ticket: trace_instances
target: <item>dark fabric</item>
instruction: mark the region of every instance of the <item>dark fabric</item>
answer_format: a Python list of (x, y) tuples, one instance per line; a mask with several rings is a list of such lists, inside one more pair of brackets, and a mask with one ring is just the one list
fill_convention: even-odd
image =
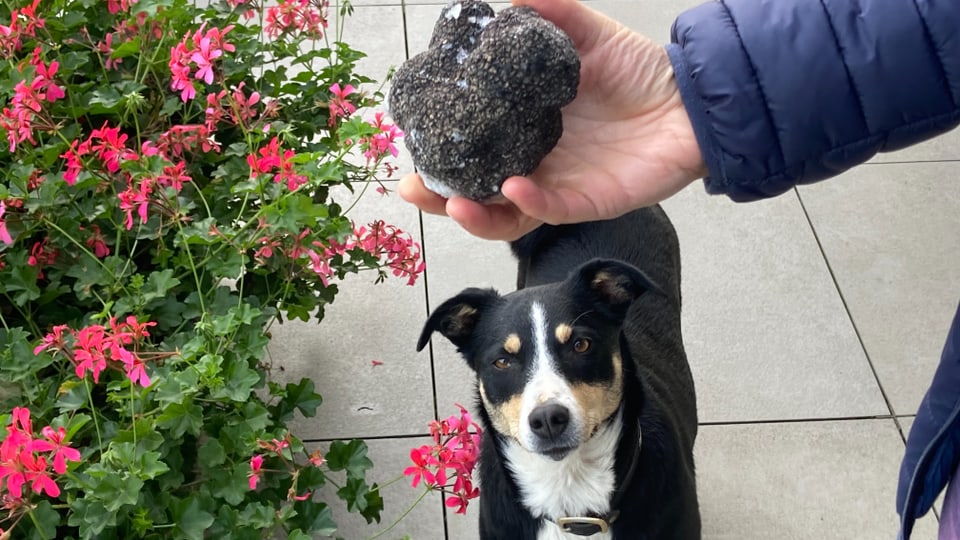
[[(948, 334), (939, 365), (931, 385), (923, 399), (908, 437), (906, 451), (901, 467), (897, 498), (897, 509), (901, 516), (901, 539), (907, 539), (912, 531), (914, 520), (928, 512), (933, 502), (949, 481), (960, 463), (960, 306)], [(955, 499), (952, 504), (960, 503)]]
[(724, 0), (704, 4), (682, 14), (674, 24), (669, 51), (685, 106), (689, 113), (710, 175), (705, 180), (708, 192), (725, 194), (735, 200), (745, 201), (778, 195), (796, 185), (826, 179), (870, 158), (878, 151), (895, 150), (955, 128), (960, 119), (960, 3), (954, 0)]

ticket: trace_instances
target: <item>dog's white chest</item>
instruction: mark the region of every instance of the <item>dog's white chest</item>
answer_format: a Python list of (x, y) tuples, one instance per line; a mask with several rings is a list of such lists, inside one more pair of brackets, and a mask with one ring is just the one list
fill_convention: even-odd
[[(505, 449), (506, 462), (520, 490), (523, 504), (533, 515), (550, 518), (586, 516), (591, 513), (603, 514), (609, 511), (610, 499), (615, 487), (615, 455), (623, 422), (619, 415), (610, 424), (579, 448), (559, 462), (527, 451), (514, 442), (508, 443)], [(587, 537), (564, 533), (555, 523), (545, 521), (538, 534), (538, 540), (571, 540), (587, 538), (591, 540), (611, 540), (611, 533), (600, 533)]]

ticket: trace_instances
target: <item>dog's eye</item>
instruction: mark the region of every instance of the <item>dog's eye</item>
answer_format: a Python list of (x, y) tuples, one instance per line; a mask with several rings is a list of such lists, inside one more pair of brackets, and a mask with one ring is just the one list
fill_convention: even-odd
[(573, 350), (577, 353), (583, 353), (587, 352), (590, 348), (591, 344), (590, 340), (586, 338), (579, 338), (574, 341), (573, 346)]
[(496, 359), (493, 363), (494, 367), (498, 369), (507, 369), (510, 365), (510, 360), (501, 357)]

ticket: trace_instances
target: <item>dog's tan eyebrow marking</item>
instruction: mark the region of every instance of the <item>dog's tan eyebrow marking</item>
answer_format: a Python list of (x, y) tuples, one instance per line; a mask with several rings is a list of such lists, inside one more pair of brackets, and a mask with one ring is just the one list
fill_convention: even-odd
[(511, 333), (507, 338), (504, 343), (503, 348), (507, 353), (512, 354), (519, 354), (522, 344), (521, 338), (516, 333)]
[(570, 338), (572, 336), (573, 328), (569, 325), (561, 323), (556, 327), (555, 332), (555, 336), (560, 344), (565, 344)]

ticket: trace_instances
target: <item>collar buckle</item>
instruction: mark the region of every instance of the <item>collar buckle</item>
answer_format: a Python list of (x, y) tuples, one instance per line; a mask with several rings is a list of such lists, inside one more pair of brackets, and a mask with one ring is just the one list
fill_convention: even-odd
[(607, 521), (601, 518), (587, 517), (562, 517), (557, 519), (556, 523), (564, 532), (582, 536), (589, 536), (600, 533), (605, 533), (609, 531), (609, 525)]

